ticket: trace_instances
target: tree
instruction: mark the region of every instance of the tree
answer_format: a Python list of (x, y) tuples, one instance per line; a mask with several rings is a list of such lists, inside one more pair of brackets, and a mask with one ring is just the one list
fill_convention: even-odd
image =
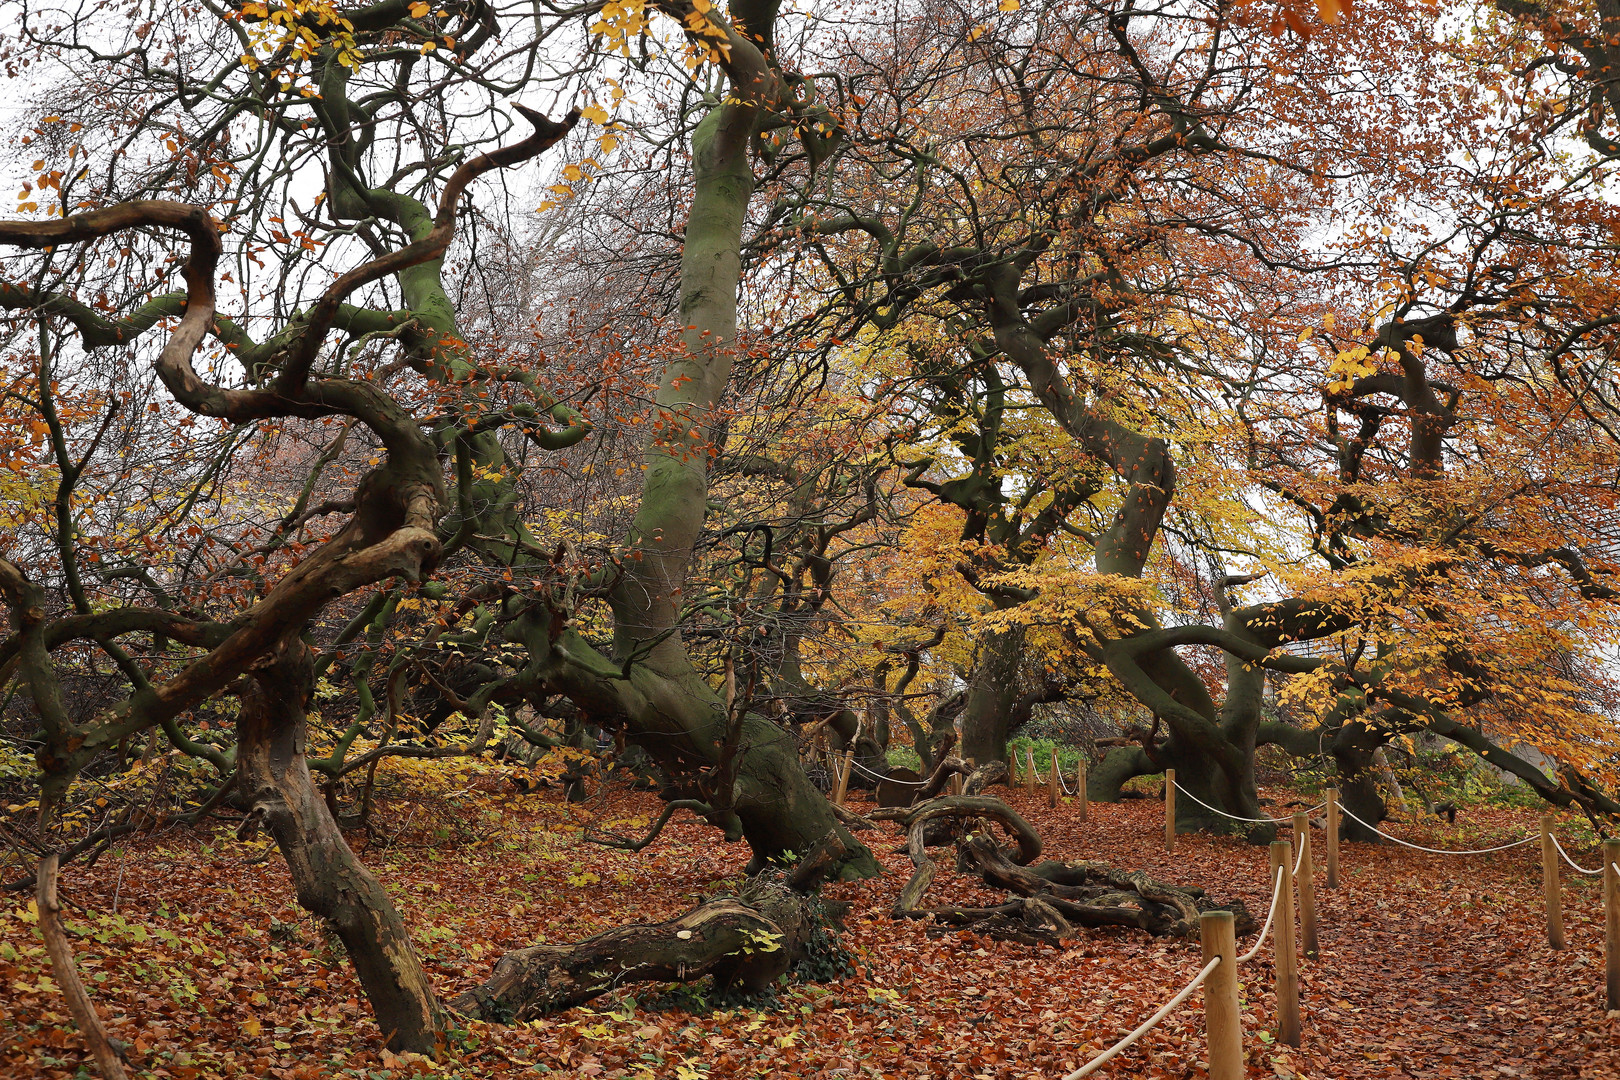
[[(192, 418), (224, 422), (239, 448), (276, 425), (343, 424), (313, 465), (300, 501), (274, 524), (238, 519), (221, 530), (230, 565), (142, 571), (138, 551), (90, 549), (72, 488), (100, 435), (59, 435), (55, 568), (4, 564), (4, 593), (16, 627), (4, 650), (42, 722), (42, 817), (81, 770), (126, 739), (158, 726), (178, 748), (214, 761), (273, 834), (292, 869), (301, 904), (325, 918), (345, 942), (392, 1047), (431, 1050), (442, 1014), (393, 904), (344, 843), (305, 763), (307, 709), (321, 671), (348, 662), (363, 680), (376, 660), (364, 646), (442, 565), (446, 582), (473, 582), (444, 623), (424, 633), (525, 650), (456, 699), (469, 716), (504, 696), (532, 700), (563, 692), (596, 720), (621, 725), (673, 770), (696, 774), (708, 817), (750, 839), (759, 863), (835, 843), (847, 874), (871, 873), (875, 864), (802, 774), (791, 735), (762, 715), (729, 717), (682, 645), (682, 590), (704, 515), (711, 427), (734, 360), (740, 236), (752, 186), (748, 147), (757, 127), (798, 106), (769, 46), (775, 6), (740, 6), (729, 23), (680, 4), (666, 10), (687, 28), (695, 58), (726, 69), (734, 89), (692, 132), (693, 187), (681, 273), (681, 342), (657, 375), (655, 432), (644, 441), (642, 497), (622, 552), (610, 565), (578, 566), (536, 544), (512, 493), (513, 441), (561, 451), (588, 435), (591, 425), (529, 370), (480, 353), (465, 336), (447, 286), (452, 241), (467, 221), (461, 199), (484, 174), (529, 162), (576, 130), (580, 110), (557, 122), (503, 99), (545, 85), (539, 49), (548, 35), (575, 32), (588, 59), (643, 32), (651, 10), (636, 7), (588, 29), (568, 17), (503, 18), (481, 5), (447, 4), (441, 13), (391, 1), (355, 10), (306, 1), (220, 10), (209, 25), (34, 26), (65, 75), (112, 87), (106, 101), (131, 110), (132, 125), (100, 125), (101, 141), (74, 140), (104, 101), (67, 97), (35, 134), (48, 153), (36, 183), (57, 195), (52, 217), (0, 225), (0, 242), (44, 250), (46, 257), (0, 291), (0, 302), (47, 328), (72, 327), (85, 351), (124, 349), (150, 360), (172, 401)], [(75, 718), (63, 703), (52, 649), (89, 641), (117, 666), (126, 688), (92, 718)], [(144, 255), (161, 268), (176, 233), (186, 241), (185, 291), (155, 294), (146, 280), (122, 280), (102, 292), (84, 272), (105, 260), (130, 278)], [(198, 740), (181, 725), (227, 692), (238, 699), (232, 743)], [(592, 642), (574, 620), (579, 596), (595, 591), (612, 609), (612, 641)], [(333, 602), (382, 584), (335, 635), (308, 632)], [(305, 501), (337, 460), (357, 474), (347, 491), (314, 508)], [(51, 354), (31, 358), (44, 415), (54, 409)], [(237, 285), (247, 317), (233, 320), (216, 310), (220, 282)], [(315, 542), (290, 543), (314, 517), (348, 515)], [(492, 47), (504, 28), (531, 35), (514, 51)], [(79, 48), (90, 32), (122, 41), (109, 51)], [(313, 171), (320, 197), (306, 210), (298, 193)], [(255, 271), (268, 250), (281, 264), (262, 280)], [(482, 573), (452, 576), (450, 560), (478, 565)], [(220, 222), (197, 199), (228, 208)], [(147, 62), (161, 42), (170, 59)], [(166, 327), (160, 348), (144, 336)]]
[[(1521, 117), (1497, 125), (1471, 79), (1450, 66), (1444, 36), (1406, 33), (1428, 16), (1393, 5), (1306, 41), (1274, 36), (1214, 7), (1190, 36), (1170, 9), (1034, 3), (992, 19), (927, 5), (839, 57), (851, 134), (834, 152), (829, 181), (779, 199), (772, 221), (827, 266), (826, 320), (838, 337), (932, 321), (943, 339), (969, 342), (973, 364), (1043, 405), (1106, 482), (1076, 491), (1073, 506), (1107, 507), (1080, 565), (999, 574), (988, 585), (1033, 592), (1000, 627), (1048, 623), (1153, 713), (1154, 727), (1095, 769), (1091, 789), (1105, 798), (1130, 776), (1171, 767), (1198, 801), (1178, 805), (1182, 827), (1232, 828), (1255, 816), (1254, 749), (1263, 739), (1332, 756), (1345, 775), (1350, 809), (1373, 823), (1382, 812), (1365, 770), (1373, 749), (1405, 729), (1435, 729), (1529, 778), (1548, 799), (1612, 808), (1585, 780), (1550, 782), (1460, 714), (1494, 701), (1529, 735), (1535, 713), (1559, 715), (1574, 750), (1598, 720), (1568, 682), (1548, 682), (1534, 701), (1524, 698), (1523, 673), (1597, 642), (1535, 636), (1540, 625), (1479, 597), (1563, 596), (1573, 606), (1559, 625), (1607, 628), (1607, 588), (1588, 563), (1600, 542), (1579, 522), (1606, 514), (1609, 444), (1591, 445), (1586, 424), (1595, 380), (1554, 395), (1520, 392), (1557, 372), (1560, 331), (1594, 349), (1605, 323), (1572, 298), (1596, 287), (1583, 269), (1532, 281), (1528, 265), (1571, 246), (1556, 223), (1595, 220), (1583, 173), (1561, 172)], [(1324, 727), (1306, 734), (1265, 722), (1265, 672), (1312, 674)], [(1530, 432), (1592, 452), (1498, 481), (1488, 466)], [(1343, 55), (1401, 57), (1389, 70), (1423, 71), (1433, 111), (1414, 125), (1385, 73), (1341, 67)], [(1152, 582), (1208, 572), (1219, 620), (1195, 623), (1161, 603)], [(1224, 654), (1224, 694), (1214, 691), (1180, 652), (1205, 646)], [(1545, 497), (1584, 507), (1558, 516), (1552, 531), (1531, 526)], [(1448, 219), (1443, 233), (1394, 209), (1400, 203)], [(1486, 150), (1504, 135), (1537, 150), (1499, 157)], [(1331, 219), (1345, 240), (1324, 246), (1312, 239)], [(1413, 153), (1438, 162), (1420, 173), (1403, 166)], [(1389, 130), (1403, 131), (1402, 154), (1385, 145)], [(1186, 470), (1206, 484), (1190, 492), (1177, 478)], [(986, 413), (993, 391), (983, 382), (975, 407)], [(1513, 647), (1492, 643), (1511, 625)], [(1320, 329), (1321, 349), (1299, 348)]]

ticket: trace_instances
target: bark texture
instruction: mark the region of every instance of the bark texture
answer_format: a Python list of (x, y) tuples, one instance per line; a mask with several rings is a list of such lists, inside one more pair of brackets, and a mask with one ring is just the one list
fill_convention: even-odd
[(286, 860), (300, 905), (323, 920), (344, 943), (390, 1050), (430, 1054), (436, 1052), (443, 1015), (404, 923), (384, 888), (349, 848), (309, 772), (305, 756), (307, 741), (306, 706), (313, 683), (312, 659), (302, 641), (294, 637), (284, 644), (275, 661), (255, 671), (243, 700), (238, 722), (238, 780), (253, 817), (265, 824)]
[(486, 982), (456, 997), (449, 1006), (462, 1014), (496, 1022), (524, 1021), (579, 1005), (625, 982), (692, 982), (712, 975), (718, 987), (761, 991), (768, 987), (800, 957), (812, 927), (806, 898), (781, 885), (756, 887), (747, 898), (728, 897), (711, 900), (669, 921), (615, 928), (574, 944), (533, 946), (505, 953)]

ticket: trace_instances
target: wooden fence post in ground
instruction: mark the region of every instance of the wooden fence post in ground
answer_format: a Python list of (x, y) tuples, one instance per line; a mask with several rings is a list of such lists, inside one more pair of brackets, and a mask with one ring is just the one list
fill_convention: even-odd
[(1607, 1010), (1620, 1009), (1620, 868), (1620, 839), (1605, 839), (1602, 845), (1603, 871), (1603, 890), (1605, 909), (1605, 961)]
[(1558, 858), (1553, 839), (1551, 813), (1542, 814), (1540, 826), (1540, 845), (1544, 894), (1546, 932), (1549, 946), (1556, 949), (1563, 949), (1566, 943), (1561, 910), (1561, 888)]
[(845, 750), (842, 760), (842, 767), (839, 772), (836, 795), (834, 802), (840, 806), (844, 805), (853, 765), (854, 749)]
[(1165, 842), (1167, 852), (1174, 852), (1176, 832), (1175, 811), (1176, 797), (1175, 769), (1171, 768), (1165, 770), (1164, 798), (1165, 802)]
[(1221, 959), (1204, 984), (1204, 1007), (1208, 1053), (1208, 1073), (1211, 1080), (1243, 1080), (1245, 1073), (1239, 1000), (1234, 919), (1230, 911), (1208, 911), (1200, 915), (1200, 930), (1205, 965), (1218, 955)]
[(1082, 756), (1077, 767), (1076, 782), (1076, 792), (1078, 807), (1077, 817), (1080, 822), (1087, 822), (1089, 811), (1089, 804), (1087, 788), (1087, 760)]
[[(964, 792), (965, 778), (961, 773), (954, 773), (950, 779), (949, 786), (952, 795), (960, 795)], [(967, 757), (964, 762), (969, 774), (976, 768), (975, 758)]]
[(1027, 766), (1024, 777), (1024, 787), (1030, 791), (1034, 790), (1037, 773), (1032, 746), (1026, 747), (1025, 758)]
[(1297, 952), (1292, 874), (1293, 862), (1292, 845), (1287, 841), (1275, 841), (1270, 846), (1272, 880), (1276, 881), (1278, 869), (1282, 871), (1281, 883), (1278, 892), (1274, 936), (1278, 1030), (1277, 1039), (1294, 1047), (1301, 1046)]
[(1313, 852), (1308, 815), (1296, 812), (1293, 816), (1293, 826), (1300, 855), (1300, 872), (1298, 876), (1299, 910), (1305, 956), (1315, 960), (1319, 954), (1317, 916), (1315, 900)]
[(1008, 768), (1007, 784), (1009, 788), (1016, 786), (1019, 779), (1019, 759), (1016, 750), (1009, 750), (1007, 758)]
[(1049, 805), (1054, 808), (1060, 805), (1062, 790), (1057, 756), (1055, 748), (1051, 752), (1049, 780)]
[(1335, 786), (1327, 789), (1326, 812), (1326, 888), (1336, 889), (1339, 887), (1339, 792)]

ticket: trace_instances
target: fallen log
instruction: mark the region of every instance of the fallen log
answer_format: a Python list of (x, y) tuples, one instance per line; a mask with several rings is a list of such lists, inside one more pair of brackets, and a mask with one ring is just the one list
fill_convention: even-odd
[(1126, 871), (1098, 862), (1045, 862), (1033, 867), (1019, 866), (989, 837), (977, 834), (958, 846), (960, 867), (978, 872), (986, 883), (1049, 906), (1075, 926), (1121, 925), (1134, 927), (1155, 936), (1193, 937), (1199, 933), (1199, 915), (1206, 910), (1232, 910), (1239, 936), (1254, 931), (1258, 926), (1241, 901), (1220, 905), (1208, 901), (1202, 888), (1166, 884), (1138, 871)]
[(511, 951), (499, 958), (488, 980), (453, 999), (448, 1007), (463, 1015), (495, 1022), (525, 1021), (579, 1005), (625, 982), (693, 982), (712, 975), (719, 990), (764, 991), (805, 954), (805, 944), (818, 924), (817, 901), (771, 879), (754, 879), (738, 895), (710, 900), (669, 921), (614, 928), (574, 944), (538, 945)]

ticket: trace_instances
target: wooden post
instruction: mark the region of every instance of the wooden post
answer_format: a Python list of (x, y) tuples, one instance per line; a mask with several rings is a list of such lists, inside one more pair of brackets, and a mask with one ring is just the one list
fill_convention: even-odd
[(1083, 822), (1088, 821), (1089, 805), (1087, 787), (1087, 760), (1082, 756), (1077, 767), (1076, 782), (1076, 794), (1078, 806), (1078, 821)]
[(1164, 790), (1165, 808), (1165, 842), (1167, 852), (1174, 852), (1175, 848), (1176, 827), (1175, 816), (1175, 795), (1176, 789), (1174, 768), (1170, 768), (1165, 770), (1165, 786)]
[(1278, 868), (1282, 870), (1275, 921), (1274, 940), (1278, 1029), (1277, 1039), (1296, 1048), (1301, 1045), (1301, 1033), (1297, 960), (1297, 945), (1293, 896), (1293, 846), (1287, 841), (1275, 841), (1270, 846), (1272, 878), (1276, 880)]
[(1540, 833), (1540, 843), (1544, 896), (1546, 930), (1549, 947), (1561, 950), (1566, 945), (1561, 908), (1561, 887), (1557, 853), (1554, 845), (1552, 831), (1552, 814), (1544, 813), (1541, 818)]
[(1009, 788), (1016, 786), (1019, 777), (1018, 756), (1015, 750), (1010, 750), (1007, 757), (1008, 771), (1007, 784)]
[(1605, 909), (1605, 965), (1607, 1010), (1620, 1009), (1620, 870), (1616, 869), (1620, 861), (1620, 839), (1605, 839), (1602, 845), (1603, 871), (1603, 889)]
[(1054, 808), (1060, 805), (1062, 790), (1057, 756), (1055, 747), (1051, 752), (1049, 780), (1049, 805)]
[(853, 763), (854, 749), (847, 749), (843, 756), (842, 767), (839, 772), (836, 796), (834, 801), (836, 805), (843, 806), (845, 801)]
[(1033, 756), (1033, 747), (1026, 747), (1025, 758), (1027, 766), (1024, 776), (1024, 785), (1026, 790), (1034, 791), (1037, 770)]
[(1330, 787), (1327, 791), (1326, 820), (1326, 843), (1327, 847), (1326, 874), (1326, 888), (1337, 889), (1339, 886), (1339, 793), (1337, 787)]
[(1245, 1074), (1233, 914), (1228, 911), (1207, 911), (1199, 916), (1204, 963), (1219, 955), (1221, 961), (1204, 983), (1204, 1008), (1208, 1054), (1208, 1073), (1210, 1080), (1244, 1080)]
[[(961, 773), (952, 774), (949, 785), (951, 795), (962, 795), (966, 781)], [(976, 766), (974, 757), (966, 757), (964, 762), (968, 769), (970, 774)]]
[(1295, 840), (1300, 852), (1300, 871), (1297, 882), (1299, 902), (1299, 910), (1305, 956), (1315, 961), (1319, 954), (1318, 928), (1314, 886), (1314, 871), (1313, 852), (1308, 815), (1304, 813), (1295, 813), (1293, 817)]

